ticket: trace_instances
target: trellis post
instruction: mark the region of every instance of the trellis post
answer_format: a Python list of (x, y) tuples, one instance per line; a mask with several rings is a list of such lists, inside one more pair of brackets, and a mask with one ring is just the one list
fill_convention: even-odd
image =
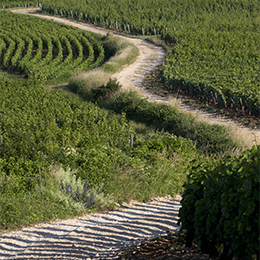
[(132, 134), (130, 134), (130, 147), (133, 147), (134, 141), (134, 135)]

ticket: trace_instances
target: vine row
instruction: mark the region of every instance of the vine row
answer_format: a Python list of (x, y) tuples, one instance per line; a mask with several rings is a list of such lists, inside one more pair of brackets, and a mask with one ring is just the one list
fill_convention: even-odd
[(18, 73), (26, 77), (33, 77), (42, 81), (55, 78), (67, 73), (80, 69), (85, 71), (93, 68), (101, 64), (104, 60), (104, 50), (102, 44), (93, 36), (89, 33), (66, 26), (60, 25), (54, 22), (32, 17), (27, 17), (23, 15), (8, 13), (10, 12), (0, 12), (1, 21), (0, 36), (0, 57), (3, 61), (0, 69), (13, 73)]

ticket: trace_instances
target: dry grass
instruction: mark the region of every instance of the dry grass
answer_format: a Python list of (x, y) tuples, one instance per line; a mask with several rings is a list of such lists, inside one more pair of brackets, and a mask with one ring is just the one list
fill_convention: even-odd
[(90, 93), (91, 89), (95, 89), (103, 85), (107, 84), (111, 76), (111, 73), (104, 72), (104, 71), (100, 69), (97, 69), (86, 72), (75, 76), (70, 79), (68, 87), (73, 90), (75, 92), (80, 94), (87, 95)]
[(169, 96), (168, 98), (168, 102), (170, 106), (177, 107), (179, 110), (181, 103), (180, 99), (178, 99), (173, 96)]
[(138, 93), (140, 97), (144, 96), (144, 92), (142, 92), (142, 89), (138, 87), (132, 86), (122, 86), (122, 89), (121, 87), (120, 92), (124, 94), (124, 93), (126, 94), (130, 92), (136, 92)]
[(85, 84), (91, 85), (94, 89), (95, 88), (107, 83), (108, 82), (111, 75), (112, 74), (102, 71), (104, 70), (99, 69), (95, 69), (73, 77), (72, 80), (76, 81), (77, 82), (83, 82), (85, 86)]
[(253, 131), (251, 131), (247, 128), (246, 128), (241, 125), (240, 127), (231, 125), (228, 127), (231, 133), (231, 138), (235, 141), (241, 144), (245, 149), (249, 149), (254, 145), (260, 145), (260, 137), (256, 135)]
[(118, 53), (110, 58), (108, 62), (117, 62), (119, 60), (126, 59), (130, 54), (131, 56), (132, 49), (133, 51), (133, 46), (131, 45), (126, 46), (123, 50), (122, 48), (119, 52), (118, 50)]

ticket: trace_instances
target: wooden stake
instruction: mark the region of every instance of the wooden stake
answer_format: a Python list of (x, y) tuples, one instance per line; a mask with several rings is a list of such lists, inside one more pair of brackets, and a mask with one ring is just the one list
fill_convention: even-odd
[(133, 147), (134, 141), (134, 135), (132, 134), (130, 134), (130, 147)]

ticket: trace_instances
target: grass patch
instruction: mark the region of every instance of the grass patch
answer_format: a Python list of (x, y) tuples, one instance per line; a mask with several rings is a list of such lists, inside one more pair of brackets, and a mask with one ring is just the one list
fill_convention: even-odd
[[(160, 132), (147, 135), (141, 137), (135, 134), (134, 143), (133, 147), (127, 146), (120, 150), (112, 147), (97, 147), (84, 151), (78, 151), (78, 159), (84, 166), (84, 172), (79, 170), (77, 176), (89, 179), (95, 177), (92, 181), (97, 184), (101, 182), (103, 183), (102, 189), (105, 194), (113, 194), (115, 200), (120, 203), (124, 201), (129, 201), (133, 199), (145, 202), (155, 196), (162, 196), (169, 195), (173, 196), (182, 192), (182, 185), (186, 179), (186, 175), (183, 172), (190, 167), (190, 163), (192, 159), (200, 160), (201, 158), (192, 142), (170, 134)], [(89, 169), (92, 169), (91, 176), (88, 175)]]
[(111, 74), (103, 71), (104, 70), (99, 69), (95, 69), (72, 77), (69, 82), (68, 87), (69, 90), (80, 95), (83, 98), (91, 100), (92, 98), (92, 91), (97, 89), (101, 86), (106, 84), (109, 81)]
[[(27, 192), (14, 194), (6, 196), (1, 181), (0, 184), (0, 188), (2, 185), (0, 200), (0, 233), (42, 222), (57, 219), (64, 219), (84, 214), (95, 209), (102, 210), (114, 207), (114, 202), (113, 197), (109, 195), (105, 196), (102, 192), (96, 194), (96, 190), (90, 187), (86, 190), (86, 181), (82, 181), (79, 177), (77, 180), (74, 172), (68, 171), (67, 172), (60, 168), (52, 171), (48, 178), (37, 178), (33, 189)], [(7, 191), (9, 187), (5, 187), (5, 191)], [(63, 189), (61, 185), (61, 180), (62, 180)], [(15, 177), (12, 181), (16, 181)], [(10, 182), (9, 185), (13, 185)]]
[(186, 175), (183, 173), (187, 166), (187, 162), (176, 154), (176, 158), (173, 160), (165, 160), (164, 155), (162, 154), (157, 156), (157, 160), (151, 166), (147, 163), (141, 162), (135, 166), (135, 168), (124, 165), (116, 169), (117, 175), (116, 173), (106, 185), (106, 191), (113, 191), (114, 198), (119, 203), (128, 202), (132, 199), (145, 202), (156, 196), (163, 196), (170, 195), (173, 197), (183, 192), (182, 184), (186, 181)]

